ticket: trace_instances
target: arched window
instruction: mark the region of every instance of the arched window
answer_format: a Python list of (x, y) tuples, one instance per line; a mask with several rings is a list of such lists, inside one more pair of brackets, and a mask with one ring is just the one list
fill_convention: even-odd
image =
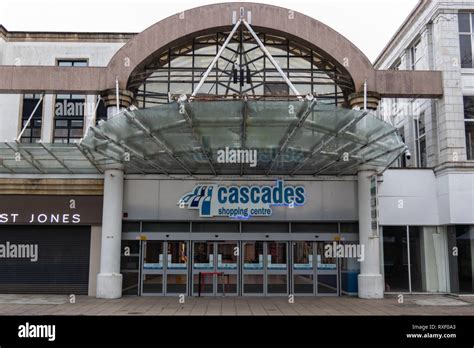
[[(228, 36), (229, 32), (218, 32), (193, 38), (184, 43), (160, 51), (140, 70), (131, 75), (128, 88), (135, 91), (136, 103), (140, 109), (168, 103), (182, 94), (191, 94), (194, 90)], [(242, 30), (236, 32), (198, 93), (198, 98), (221, 98), (236, 99), (245, 95), (251, 98), (283, 98), (293, 94), (277, 70), (265, 55), (249, 32)], [(312, 94), (317, 95), (319, 102), (335, 105), (347, 106), (347, 96), (354, 91), (353, 78), (331, 58), (319, 53), (314, 49), (286, 38), (266, 33), (257, 33), (258, 36), (301, 95)]]

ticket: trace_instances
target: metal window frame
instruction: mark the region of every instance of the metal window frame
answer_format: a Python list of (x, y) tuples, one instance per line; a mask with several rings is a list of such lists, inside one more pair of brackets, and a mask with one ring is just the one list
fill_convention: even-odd
[[(192, 48), (200, 37), (195, 37), (183, 45), (190, 46), (187, 51), (172, 51), (172, 47), (159, 55), (157, 59), (142, 72), (137, 72), (131, 79), (129, 86), (138, 89), (136, 98), (145, 102), (143, 103), (160, 104), (169, 103), (170, 83), (182, 83), (178, 81), (171, 81), (171, 72), (180, 70), (168, 64), (174, 57), (189, 56), (195, 57), (200, 56)], [(308, 50), (308, 55), (297, 55), (299, 45), (286, 38), (281, 38), (285, 43), (286, 51), (284, 55), (288, 60), (301, 58), (306, 60), (310, 63), (308, 81), (292, 81), (294, 86), (301, 84), (309, 85), (313, 91), (320, 85), (327, 84), (315, 79), (315, 72), (328, 74), (327, 79), (338, 93), (325, 96), (321, 95), (321, 99), (329, 98), (337, 104), (342, 97), (347, 103), (347, 93), (354, 89), (351, 79), (342, 72), (332, 63), (327, 58), (312, 50)], [(225, 67), (219, 67), (217, 61), (215, 66), (216, 76), (212, 74), (208, 75), (208, 80), (212, 80), (213, 86), (220, 97), (232, 98), (232, 93), (239, 94), (252, 92), (259, 86), (268, 82), (269, 75), (265, 71), (279, 73), (275, 70), (265, 66), (266, 59), (263, 59), (264, 67), (256, 71), (252, 70), (252, 77), (260, 77), (259, 81), (252, 79), (253, 83), (258, 86), (251, 86), (245, 90), (234, 90), (228, 85), (223, 84), (221, 76), (231, 76), (225, 73)], [(167, 93), (150, 93), (146, 85), (150, 83), (160, 83), (167, 84)], [(190, 71), (191, 75), (186, 75), (187, 83), (195, 86), (196, 71), (203, 70), (192, 66), (181, 69), (185, 71)], [(259, 48), (258, 44), (251, 42), (256, 46), (241, 51), (239, 55), (244, 57), (246, 54)], [(168, 77), (162, 76), (157, 79), (152, 76), (153, 72), (168, 72)], [(271, 41), (266, 42), (268, 36), (264, 33), (260, 33), (264, 45), (272, 45)], [(258, 57), (250, 60), (244, 64), (245, 66), (267, 56), (263, 54)], [(221, 41), (215, 39), (216, 43), (208, 41), (209, 46), (215, 45), (216, 49), (221, 45)], [(244, 41), (248, 43), (252, 36), (246, 36)], [(228, 47), (224, 50), (238, 54)], [(290, 73), (300, 69), (291, 69), (286, 69)], [(226, 92), (221, 92), (219, 86), (223, 87)], [(327, 70), (328, 63), (332, 68)], [(217, 36), (225, 34), (217, 32)], [(221, 59), (228, 60), (223, 55)], [(228, 32), (224, 35), (228, 38)], [(288, 47), (292, 48), (290, 53)], [(181, 46), (176, 46), (175, 50)], [(336, 76), (333, 75), (336, 70)]]

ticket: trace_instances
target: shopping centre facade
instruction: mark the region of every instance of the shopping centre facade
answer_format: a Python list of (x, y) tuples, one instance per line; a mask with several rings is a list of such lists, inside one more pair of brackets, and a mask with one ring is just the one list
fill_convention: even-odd
[(434, 293), (473, 294), (474, 257), (474, 79), (474, 2), (420, 1), (374, 64), (351, 42), (321, 22), (292, 10), (255, 3), (224, 3), (189, 9), (158, 22), (141, 33), (73, 33), (13, 32), (0, 28), (0, 293), (63, 293), (115, 298), (125, 295), (323, 296), (356, 295), (365, 298), (381, 298), (386, 293)]

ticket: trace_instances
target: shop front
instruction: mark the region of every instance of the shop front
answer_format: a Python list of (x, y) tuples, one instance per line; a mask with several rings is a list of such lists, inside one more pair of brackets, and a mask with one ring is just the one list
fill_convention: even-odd
[[(290, 295), (333, 296), (344, 294), (357, 294), (358, 255), (342, 259), (332, 252), (335, 246), (358, 243), (356, 180), (308, 181), (228, 181), (218, 180), (201, 185), (198, 181), (182, 180), (149, 180), (131, 179), (125, 181), (124, 211), (127, 217), (123, 222), (121, 269), (123, 276), (123, 293), (139, 295), (234, 296), (286, 296)], [(246, 198), (238, 199), (237, 194), (248, 190), (254, 211), (265, 212), (265, 216), (236, 215), (232, 212), (251, 212)], [(212, 187), (213, 194), (207, 197), (203, 186)], [(257, 200), (258, 194), (272, 194), (262, 201)], [(230, 192), (234, 195), (231, 203), (223, 197)], [(274, 199), (288, 202), (275, 203)], [(284, 191), (293, 198), (285, 197)], [(232, 216), (218, 216), (219, 212), (223, 214)]]
[(102, 196), (55, 196), (33, 195), (3, 195), (0, 204), (0, 293), (63, 294), (95, 294), (95, 270), (98, 260), (97, 248), (93, 244), (100, 240), (100, 226), (102, 218)]

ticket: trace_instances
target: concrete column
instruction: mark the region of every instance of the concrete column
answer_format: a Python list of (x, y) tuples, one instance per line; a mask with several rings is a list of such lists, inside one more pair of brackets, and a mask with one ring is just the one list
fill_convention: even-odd
[(361, 298), (372, 299), (383, 298), (384, 292), (383, 278), (381, 274), (380, 253), (380, 237), (373, 235), (371, 223), (371, 201), (370, 188), (371, 176), (375, 173), (366, 169), (358, 172), (358, 206), (359, 228), (359, 243), (364, 246), (364, 259), (361, 263), (360, 268), (360, 273), (358, 277), (358, 296)]
[(101, 249), (100, 272), (97, 277), (97, 287), (96, 298), (106, 298), (111, 299), (120, 298), (122, 294), (122, 275), (120, 274), (121, 240), (122, 225), (124, 173), (122, 168), (114, 168), (106, 169), (104, 173), (104, 188), (103, 211)]

